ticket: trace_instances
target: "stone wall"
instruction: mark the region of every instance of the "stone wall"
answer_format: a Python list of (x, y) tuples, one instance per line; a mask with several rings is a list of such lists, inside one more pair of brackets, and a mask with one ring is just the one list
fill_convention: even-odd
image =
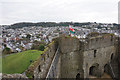
[(78, 72), (79, 74), (80, 72), (80, 77), (83, 78), (83, 77), (85, 78), (89, 78), (90, 69), (92, 66), (95, 67), (96, 70), (94, 70), (94, 76), (98, 76), (99, 77), (103, 74), (105, 65), (109, 63), (112, 59), (113, 58), (117, 55), (116, 48), (117, 50), (116, 41), (116, 37), (112, 34), (103, 34), (105, 35), (101, 35), (90, 37), (81, 42), (80, 40), (74, 37), (70, 38), (72, 37), (63, 37), (59, 38), (59, 43), (61, 54), (61, 66), (60, 70), (61, 72), (61, 76), (59, 77), (64, 78), (75, 78)]
[[(110, 58), (114, 58), (116, 54), (116, 47), (115, 43), (116, 45), (116, 40), (115, 36), (108, 34), (104, 35), (100, 35), (95, 37), (92, 37), (86, 40), (84, 51), (83, 55), (84, 54), (83, 58), (84, 56), (83, 60), (84, 59), (83, 67), (84, 69), (84, 78), (88, 78), (89, 77), (91, 68), (94, 67), (96, 68), (96, 71), (92, 72), (94, 73), (94, 76), (96, 76), (100, 77), (104, 72), (104, 66), (109, 63), (109, 61), (113, 60)], [(96, 73), (98, 74), (95, 74)]]
[(113, 46), (109, 46), (109, 47), (100, 48), (96, 49), (96, 57), (94, 54), (94, 50), (89, 50), (84, 52), (84, 62), (83, 66), (84, 70), (84, 77), (87, 78), (89, 77), (90, 67), (94, 66), (94, 64), (99, 64), (98, 70), (97, 74), (98, 72), (98, 75), (95, 75), (99, 77), (103, 74), (104, 70), (104, 66), (111, 60), (112, 53), (114, 57), (116, 50), (117, 49)]
[[(60, 56), (56, 64), (57, 66), (55, 70), (58, 70), (57, 73), (55, 73), (57, 76), (57, 78), (76, 78), (76, 76), (79, 72), (81, 78), (89, 78), (90, 74), (92, 74), (99, 77), (104, 73), (106, 65), (115, 58), (118, 52), (117, 53), (118, 48), (116, 38), (114, 35), (110, 34), (103, 34), (105, 35), (100, 35), (87, 38), (86, 39), (81, 41), (78, 39), (74, 37), (64, 36), (54, 39), (55, 40), (51, 43), (49, 45), (45, 50), (41, 56), (26, 70), (26, 73), (29, 77), (29, 75), (35, 78), (45, 78), (47, 74), (54, 56), (57, 48), (58, 48), (59, 45), (59, 50)], [(115, 65), (113, 65), (113, 69), (115, 67), (116, 69)], [(92, 70), (93, 68), (93, 72)]]
[(46, 78), (47, 73), (50, 66), (53, 58), (55, 54), (57, 47), (57, 43), (54, 41), (53, 40), (43, 52), (40, 57), (33, 62), (28, 68), (26, 71), (26, 75), (30, 78)]
[(2, 74), (2, 78), (3, 80), (7, 80), (10, 79), (8, 80), (12, 79), (10, 80), (15, 79), (17, 80), (22, 79), (20, 80), (25, 79), (27, 80), (27, 76), (26, 76), (22, 74)]
[(83, 56), (82, 58), (83, 54), (83, 51), (79, 48), (84, 45), (82, 43), (81, 41), (80, 43), (80, 40), (76, 38), (70, 37), (62, 37), (60, 38), (59, 39), (59, 44), (61, 53), (60, 72), (61, 76), (60, 74), (60, 78), (76, 78), (76, 76), (79, 72), (80, 74), (80, 76), (83, 77), (84, 75), (83, 74), (83, 70), (82, 66), (83, 62)]
[(119, 77), (118, 77), (120, 80), (120, 38), (118, 38), (118, 59), (117, 57), (118, 63), (118, 67), (119, 67), (118, 69), (119, 73), (118, 71), (119, 76), (118, 74)]
[(105, 47), (114, 45), (116, 43), (115, 39), (116, 41), (116, 37), (112, 34), (105, 34), (103, 35), (99, 35), (95, 37), (91, 37), (87, 39), (86, 38), (85, 50), (96, 49)]
[[(78, 73), (80, 73), (80, 77), (83, 78), (89, 78), (90, 72), (91, 67), (95, 67), (96, 70), (94, 70), (94, 76), (98, 76), (98, 77), (102, 76), (103, 72), (104, 74), (104, 69), (105, 65), (109, 63), (114, 58), (117, 54), (117, 45), (116, 47), (117, 43), (116, 38), (113, 34), (103, 34), (105, 35), (101, 35), (90, 37), (82, 41), (81, 41), (78, 39), (74, 37), (61, 37), (58, 39), (58, 43), (60, 47), (61, 55), (60, 64), (61, 62), (60, 67), (60, 78), (75, 78)], [(113, 67), (115, 67), (114, 65)]]

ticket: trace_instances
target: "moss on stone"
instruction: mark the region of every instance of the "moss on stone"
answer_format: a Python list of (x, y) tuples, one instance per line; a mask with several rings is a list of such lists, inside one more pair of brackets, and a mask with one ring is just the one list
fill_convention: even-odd
[(26, 75), (28, 78), (32, 78), (33, 75), (29, 72), (27, 72)]
[(46, 47), (43, 52), (44, 53), (50, 48)]
[[(41, 52), (42, 56), (39, 56), (28, 68), (27, 72), (26, 70), (28, 77), (31, 77), (31, 75), (39, 64), (40, 64), (41, 57), (44, 59), (45, 62), (45, 55), (46, 51), (50, 48), (46, 47), (42, 53)], [(48, 46), (50, 47), (54, 42), (53, 40)]]
[(50, 46), (55, 42), (53, 40), (52, 42), (47, 45)]

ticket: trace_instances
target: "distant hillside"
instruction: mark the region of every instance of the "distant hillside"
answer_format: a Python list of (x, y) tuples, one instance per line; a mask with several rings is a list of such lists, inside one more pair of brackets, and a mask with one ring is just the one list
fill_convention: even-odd
[(76, 26), (86, 25), (90, 24), (90, 22), (84, 23), (80, 23), (74, 22), (76, 23), (70, 22), (62, 22), (58, 23), (54, 22), (42, 22), (36, 23), (24, 22), (20, 22), (22, 23), (17, 23), (10, 25), (9, 29), (10, 28), (20, 28), (25, 27), (36, 26), (49, 27), (62, 26), (67, 26), (71, 25)]
[[(63, 26), (67, 26), (71, 25), (75, 26), (79, 26), (92, 24), (92, 22), (78, 23), (80, 22), (62, 22), (58, 23), (54, 22), (40, 22), (36, 23), (28, 22), (19, 22), (21, 23), (16, 23), (9, 26), (9, 28), (14, 28), (12, 29), (16, 28), (29, 27), (34, 26), (38, 27), (36, 26), (49, 27)], [(117, 24), (115, 23), (112, 24), (115, 26), (117, 26)], [(98, 23), (101, 25), (103, 23)], [(93, 23), (98, 24), (96, 22)]]

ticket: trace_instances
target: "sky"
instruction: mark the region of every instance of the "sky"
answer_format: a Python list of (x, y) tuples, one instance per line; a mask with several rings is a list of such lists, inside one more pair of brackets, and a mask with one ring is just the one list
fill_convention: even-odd
[(119, 0), (0, 0), (0, 24), (2, 25), (13, 24), (19, 22), (72, 22), (88, 22), (113, 23), (118, 23), (118, 4)]

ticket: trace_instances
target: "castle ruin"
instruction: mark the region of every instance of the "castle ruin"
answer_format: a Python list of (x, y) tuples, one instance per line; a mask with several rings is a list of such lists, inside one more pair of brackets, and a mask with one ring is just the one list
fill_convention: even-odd
[(83, 39), (77, 39), (76, 37), (72, 37), (66, 36), (59, 37), (53, 40), (44, 51), (39, 58), (32, 63), (25, 72), (28, 77), (31, 78), (70, 78), (76, 78), (76, 74), (80, 74), (80, 78), (88, 78), (92, 75), (93, 76), (101, 77), (105, 71), (107, 73), (113, 78), (119, 78), (120, 75), (119, 74), (120, 61), (119, 57), (120, 53), (120, 47), (119, 42), (120, 44), (119, 38), (112, 34), (99, 34), (97, 35), (89, 35), (87, 38)]

